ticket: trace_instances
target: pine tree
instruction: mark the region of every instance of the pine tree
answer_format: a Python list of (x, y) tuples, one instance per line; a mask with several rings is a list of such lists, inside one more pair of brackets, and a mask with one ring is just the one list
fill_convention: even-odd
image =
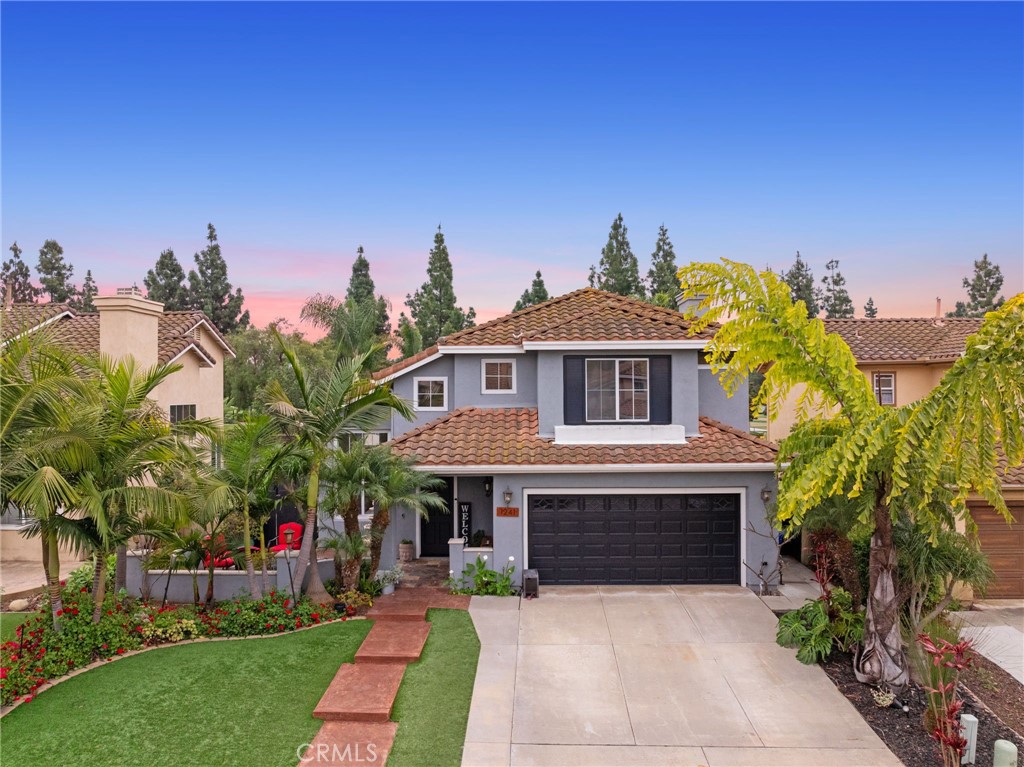
[(98, 289), (92, 275), (91, 270), (87, 270), (81, 289), (69, 302), (70, 307), (79, 312), (96, 312), (97, 310), (93, 300), (98, 293)]
[(406, 302), (421, 339), (422, 346), (426, 348), (436, 343), (438, 339), (475, 325), (475, 311), (471, 306), (468, 311), (463, 311), (457, 304), (452, 282), (453, 278), (452, 264), (440, 225), (434, 239), (434, 245), (429, 254), (426, 282), (413, 294), (407, 296)]
[(623, 222), (622, 214), (620, 212), (611, 225), (608, 241), (602, 251), (599, 268), (591, 267), (589, 282), (590, 286), (622, 295), (643, 299), (645, 295), (644, 285), (640, 278), (638, 262), (630, 247), (627, 235), (628, 231)]
[(956, 302), (955, 310), (946, 314), (950, 317), (983, 317), (986, 313), (999, 308), (1004, 302), (1004, 297), (998, 295), (1004, 281), (1000, 267), (990, 261), (986, 252), (980, 261), (974, 261), (974, 273), (971, 279), (963, 278), (962, 285), (968, 292), (968, 302)]
[(144, 280), (144, 284), (147, 290), (147, 296), (150, 300), (163, 303), (165, 311), (177, 311), (189, 309), (189, 301), (188, 290), (185, 284), (185, 274), (172, 249), (166, 249), (160, 255), (154, 268), (149, 270)]
[(680, 285), (677, 276), (678, 268), (672, 243), (669, 238), (667, 228), (662, 224), (659, 229), (658, 239), (652, 257), (652, 266), (648, 272), (647, 279), (651, 303), (668, 308), (676, 308), (676, 296), (680, 289)]
[(808, 318), (813, 318), (817, 316), (820, 310), (819, 298), (820, 294), (815, 285), (814, 277), (809, 265), (803, 261), (799, 251), (797, 251), (794, 265), (787, 271), (783, 271), (781, 275), (782, 280), (789, 286), (793, 303), (802, 300), (806, 306)]
[(867, 318), (874, 318), (878, 315), (878, 310), (873, 301), (873, 299), (870, 295), (864, 307), (864, 316)]
[(522, 309), (542, 303), (550, 298), (549, 294), (547, 290), (540, 270), (537, 270), (534, 278), (529, 289), (525, 290), (515, 305), (513, 311), (518, 311)]
[(55, 240), (47, 239), (39, 251), (39, 259), (36, 268), (43, 291), (48, 294), (51, 302), (58, 303), (66, 303), (77, 293), (71, 279), (74, 267), (65, 261), (63, 256), (64, 250)]
[(422, 338), (419, 331), (414, 323), (402, 312), (400, 314), (397, 333), (400, 350), (403, 358), (408, 358), (422, 351), (423, 347)]
[(212, 224), (208, 224), (208, 246), (194, 256), (197, 269), (189, 271), (188, 302), (190, 308), (203, 310), (222, 334), (249, 326), (249, 311), (242, 311), (244, 299), (241, 289), (236, 289), (232, 294), (232, 287), (228, 279), (226, 263), (222, 255), (215, 228)]
[(42, 292), (39, 288), (32, 284), (30, 267), (21, 259), (22, 250), (15, 241), (10, 248), (12, 254), (11, 258), (3, 262), (0, 272), (0, 290), (6, 298), (7, 285), (10, 283), (12, 290), (12, 301), (18, 303), (34, 302)]
[(353, 264), (349, 283), (346, 294), (346, 301), (362, 305), (374, 305), (378, 320), (376, 330), (379, 335), (386, 336), (391, 336), (391, 324), (389, 316), (390, 303), (382, 296), (376, 294), (375, 284), (370, 274), (370, 264), (365, 256), (363, 246), (358, 246), (357, 251), (357, 257)]
[(826, 318), (833, 319), (852, 318), (854, 314), (854, 307), (851, 299), (845, 287), (845, 279), (838, 269), (839, 261), (831, 258), (826, 265), (827, 275), (821, 279), (824, 286), (822, 301), (822, 307), (826, 314)]

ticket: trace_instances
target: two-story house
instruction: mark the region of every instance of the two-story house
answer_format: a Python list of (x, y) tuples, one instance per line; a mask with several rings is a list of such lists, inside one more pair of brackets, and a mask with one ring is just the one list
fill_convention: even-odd
[[(0, 314), (0, 344), (19, 334), (35, 333), (46, 327), (56, 342), (73, 352), (84, 355), (104, 354), (116, 359), (132, 355), (142, 367), (171, 363), (182, 366), (154, 389), (153, 398), (166, 413), (170, 421), (211, 418), (222, 422), (224, 409), (224, 360), (235, 353), (202, 311), (164, 311), (163, 304), (145, 299), (137, 288), (117, 289), (116, 294), (94, 297), (97, 312), (78, 312), (62, 303), (43, 303), (6, 304)], [(6, 560), (37, 561), (40, 556), (38, 542), (24, 539), (19, 532), (26, 524), (15, 511), (0, 515), (0, 551)]]
[[(886, 406), (902, 406), (923, 398), (934, 388), (966, 348), (966, 339), (980, 328), (981, 318), (942, 318), (938, 309), (936, 318), (894, 318), (830, 319), (823, 321), (827, 331), (841, 336), (854, 354), (858, 367), (869, 380), (879, 403)], [(1001, 478), (1004, 497), (1017, 522), (1010, 525), (981, 498), (969, 499), (969, 508), (978, 527), (978, 543), (988, 556), (996, 577), (986, 593), (994, 597), (1024, 597), (1024, 466), (1004, 470)], [(783, 409), (768, 423), (768, 437), (777, 443), (788, 434), (794, 422), (799, 391), (794, 391)]]
[[(393, 450), (418, 459), (418, 468), (445, 478), (450, 515), (435, 514), (426, 520), (398, 510), (384, 543), (384, 563), (394, 559), (400, 539), (415, 540), (418, 556), (449, 556), (454, 574), (484, 554), (497, 570), (513, 561), (518, 572), (536, 568), (542, 583), (630, 584), (637, 583), (758, 584), (756, 571), (773, 567), (776, 554), (764, 508), (775, 492), (775, 447), (747, 433), (748, 401), (745, 392), (729, 399), (701, 357), (714, 329), (691, 337), (689, 322), (677, 312), (588, 287), (441, 339), (437, 345), (376, 374), (414, 407), (412, 422), (395, 415), (390, 424)], [(472, 547), (475, 536), (485, 545)]]

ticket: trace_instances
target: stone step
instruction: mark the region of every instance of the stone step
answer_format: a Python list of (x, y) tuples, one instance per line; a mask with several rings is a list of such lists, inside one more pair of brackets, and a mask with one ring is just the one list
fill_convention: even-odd
[(421, 599), (399, 598), (392, 596), (382, 597), (375, 601), (373, 606), (367, 613), (367, 617), (376, 621), (400, 621), (421, 622), (425, 620), (428, 604)]
[(314, 711), (314, 716), (325, 721), (387, 722), (404, 673), (404, 665), (372, 663), (363, 665), (343, 664), (322, 697)]
[(416, 623), (404, 621), (377, 621), (365, 638), (355, 656), (356, 663), (409, 663), (418, 660), (430, 630), (430, 624), (425, 622)]
[(319, 767), (366, 767), (370, 765), (385, 765), (397, 731), (398, 724), (394, 722), (371, 723), (363, 722), (345, 722), (329, 721), (324, 723), (320, 730), (304, 753), (300, 755), (300, 765), (315, 765)]

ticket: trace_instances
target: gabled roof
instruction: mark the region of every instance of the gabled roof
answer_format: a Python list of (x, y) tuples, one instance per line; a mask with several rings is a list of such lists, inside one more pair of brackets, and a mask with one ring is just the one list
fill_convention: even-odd
[(858, 362), (933, 362), (954, 361), (962, 355), (966, 347), (966, 339), (981, 327), (982, 318), (859, 318), (855, 319), (825, 319), (826, 331), (839, 334), (850, 347)]
[(453, 334), (439, 340), (435, 346), (377, 372), (374, 378), (385, 379), (454, 347), (527, 347), (531, 344), (566, 343), (709, 341), (717, 328), (712, 326), (695, 335), (690, 336), (690, 323), (680, 312), (593, 288), (584, 288)]
[(532, 408), (488, 409), (465, 407), (408, 432), (389, 443), (393, 451), (403, 456), (415, 457), (422, 467), (515, 467), (564, 466), (569, 467), (631, 465), (696, 465), (741, 466), (755, 464), (766, 468), (777, 460), (777, 448), (768, 442), (708, 418), (700, 418), (700, 437), (692, 436), (686, 444), (589, 445), (585, 444), (558, 444), (538, 436), (538, 413)]
[[(100, 316), (97, 312), (77, 313), (65, 304), (49, 303), (45, 304), (16, 304), (5, 308), (0, 316), (4, 341), (20, 333), (35, 331), (49, 323), (54, 323), (54, 339), (68, 349), (77, 354), (96, 354), (100, 347)], [(193, 331), (203, 325), (228, 355), (234, 356), (234, 351), (202, 311), (172, 311), (161, 314), (158, 321), (158, 363), (165, 364), (177, 359), (183, 354), (191, 351), (201, 358), (205, 365), (212, 366), (215, 358), (198, 340)]]

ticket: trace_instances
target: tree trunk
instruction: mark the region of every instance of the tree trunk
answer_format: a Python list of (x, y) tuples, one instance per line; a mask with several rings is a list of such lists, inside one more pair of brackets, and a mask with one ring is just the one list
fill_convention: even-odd
[(262, 582), (262, 587), (264, 592), (269, 592), (271, 589), (269, 578), (267, 563), (267, 549), (264, 529), (262, 524), (260, 527), (260, 552), (261, 560)]
[(127, 561), (127, 544), (122, 544), (116, 547), (116, 555), (115, 578), (114, 589), (115, 593), (119, 592), (123, 589), (126, 589)]
[(251, 555), (251, 534), (248, 502), (246, 501), (243, 508), (243, 560), (248, 580), (251, 599), (258, 600), (262, 598), (262, 594), (259, 586), (257, 582)]
[(315, 545), (311, 551), (305, 594), (313, 603), (320, 605), (326, 605), (334, 603), (333, 597), (328, 593), (321, 579), (316, 559)]
[(383, 538), (389, 525), (390, 520), (389, 510), (378, 507), (371, 521), (370, 551), (371, 555), (371, 574), (374, 575), (378, 572), (380, 565)]
[(893, 528), (890, 510), (884, 502), (886, 490), (883, 485), (876, 491), (875, 528), (871, 541), (869, 576), (869, 591), (865, 616), (864, 639), (854, 661), (855, 677), (862, 683), (887, 686), (898, 691), (906, 686), (909, 679), (907, 659), (902, 646), (899, 616), (899, 602), (896, 588), (897, 555), (893, 542)]
[(193, 570), (192, 573), (193, 595), (194, 604), (197, 608), (199, 605), (200, 597), (199, 593), (198, 576), (198, 570)]
[(211, 545), (210, 558), (210, 563), (208, 567), (208, 581), (205, 598), (205, 606), (209, 607), (213, 604), (214, 594), (214, 579), (216, 567), (215, 562), (215, 558)]
[(63, 607), (60, 582), (60, 567), (58, 542), (54, 532), (44, 532), (43, 537), (45, 546), (44, 555), (44, 560), (46, 567), (46, 577), (52, 618), (54, 630), (58, 632), (62, 630), (61, 621), (58, 614), (63, 612)]
[(313, 548), (314, 525), (316, 520), (319, 489), (319, 464), (314, 463), (310, 470), (307, 498), (307, 509), (302, 541), (297, 559), (297, 564), (294, 579), (301, 586), (305, 582), (306, 570), (315, 552), (311, 555)]
[(94, 607), (92, 619), (93, 623), (97, 625), (100, 621), (103, 613), (103, 606), (106, 593), (106, 555), (102, 552), (97, 552), (94, 568), (93, 593), (93, 597)]

